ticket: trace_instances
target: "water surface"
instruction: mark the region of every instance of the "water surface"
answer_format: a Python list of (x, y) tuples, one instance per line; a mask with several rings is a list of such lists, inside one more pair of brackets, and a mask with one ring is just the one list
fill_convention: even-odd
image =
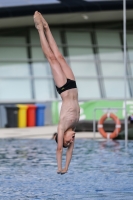
[[(0, 200), (33, 200), (38, 199), (43, 200), (76, 200), (80, 199), (89, 200), (87, 199), (96, 200), (109, 200), (113, 199), (118, 200), (133, 200), (133, 143), (131, 140), (128, 144), (128, 149), (125, 150), (125, 146), (124, 141), (96, 141), (85, 139), (76, 139), (73, 157), (67, 174), (61, 175), (56, 174), (57, 167), (55, 154), (56, 146), (55, 142), (53, 140), (39, 139), (27, 139), (23, 140), (15, 139), (5, 139), (0, 141)], [(65, 154), (66, 150), (64, 148), (63, 157), (63, 163), (65, 163)]]

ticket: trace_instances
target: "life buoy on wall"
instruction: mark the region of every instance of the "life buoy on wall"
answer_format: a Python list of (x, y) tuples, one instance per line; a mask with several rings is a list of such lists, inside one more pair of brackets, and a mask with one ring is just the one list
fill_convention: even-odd
[[(107, 138), (112, 139), (118, 136), (119, 133), (121, 129), (121, 123), (118, 117), (112, 113), (107, 113), (103, 115), (98, 122), (98, 130), (104, 138)], [(115, 124), (115, 129), (112, 133), (108, 133), (104, 131), (103, 125), (104, 121), (108, 118), (112, 118), (115, 122), (116, 126)]]

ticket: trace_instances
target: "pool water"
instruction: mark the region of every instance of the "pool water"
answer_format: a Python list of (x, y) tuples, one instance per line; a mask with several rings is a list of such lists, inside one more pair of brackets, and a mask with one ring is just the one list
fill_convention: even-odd
[[(53, 140), (39, 139), (27, 139), (23, 140), (15, 139), (5, 139), (0, 141), (0, 200), (38, 200), (76, 200), (80, 199), (89, 200), (87, 199), (96, 200), (128, 200), (133, 199), (133, 142), (129, 141), (127, 150), (126, 150), (124, 141), (96, 141), (85, 139), (76, 139), (72, 160), (67, 174), (62, 175), (56, 174), (57, 167), (55, 154), (56, 146), (55, 142)], [(66, 149), (64, 149), (63, 156), (63, 163), (65, 163), (65, 153)]]

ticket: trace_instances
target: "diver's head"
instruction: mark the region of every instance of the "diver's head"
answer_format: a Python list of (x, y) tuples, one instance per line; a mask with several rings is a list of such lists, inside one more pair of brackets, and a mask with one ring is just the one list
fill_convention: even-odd
[[(63, 139), (63, 147), (66, 148), (70, 146), (70, 144), (74, 142), (75, 134), (75, 133), (71, 128), (69, 129), (66, 131), (65, 131)], [(58, 143), (58, 134), (56, 133), (55, 132), (54, 137), (55, 141)]]

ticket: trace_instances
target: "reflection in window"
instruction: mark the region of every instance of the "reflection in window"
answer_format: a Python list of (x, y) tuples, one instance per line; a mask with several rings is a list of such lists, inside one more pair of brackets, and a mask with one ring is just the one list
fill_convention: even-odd
[(128, 49), (129, 60), (132, 62), (133, 62), (133, 34), (127, 34), (127, 44), (129, 48)]
[[(98, 45), (98, 57), (94, 55), (92, 45), (92, 41), (91, 34), (87, 31), (71, 31), (69, 30), (65, 32), (67, 46), (61, 47), (62, 42), (60, 33), (60, 29), (52, 29), (53, 35), (62, 54), (62, 49), (64, 50), (66, 58), (76, 77), (79, 93), (79, 98), (82, 99), (96, 98), (100, 98), (100, 92), (99, 87), (104, 87), (107, 98), (124, 98), (124, 80), (120, 79), (108, 79), (104, 77), (105, 76), (124, 76), (123, 55), (121, 44), (120, 36), (118, 31), (96, 31), (96, 38), (94, 38)], [(30, 40), (31, 46), (27, 48), (26, 35), (23, 30), (18, 36), (16, 32), (13, 36), (13, 31), (11, 30), (12, 34), (6, 37), (7, 33), (0, 37), (0, 77), (2, 77), (0, 80), (0, 101), (5, 99), (12, 100), (23, 99), (25, 100), (32, 99), (31, 92), (32, 94), (32, 85), (35, 92), (35, 99), (42, 100), (55, 98), (55, 85), (53, 80), (46, 76), (52, 76), (50, 67), (47, 60), (44, 55), (41, 47), (38, 33), (35, 28), (30, 28)], [(128, 50), (127, 54), (129, 63), (128, 74), (131, 70), (133, 76), (133, 33), (127, 33), (127, 42)], [(100, 80), (98, 80), (98, 72), (100, 76), (103, 75), (103, 84), (99, 85)], [(28, 50), (30, 50), (31, 56), (30, 66), (28, 61)], [(6, 76), (11, 77), (17, 77), (14, 79), (7, 79)], [(127, 85), (127, 96), (130, 97), (127, 83)], [(96, 59), (98, 58), (100, 62), (95, 62), (94, 58)], [(18, 79), (19, 76), (26, 76), (24, 78)], [(95, 78), (93, 79), (86, 78), (90, 76)], [(30, 76), (33, 76), (33, 79), (29, 78), (25, 78)], [(132, 79), (130, 79), (130, 84), (132, 84)], [(95, 63), (97, 63), (97, 69)]]
[(31, 95), (31, 88), (30, 81), (26, 79), (1, 79), (0, 82), (0, 100), (7, 100), (8, 98), (9, 102), (11, 100), (30, 100), (32, 98)]
[(74, 61), (71, 63), (71, 67), (73, 71), (75, 76), (97, 76), (97, 74), (95, 64), (94, 62), (88, 62), (84, 61), (80, 62), (78, 61)]
[(47, 100), (55, 98), (54, 93), (54, 87), (53, 80), (51, 79), (35, 79), (34, 81), (35, 95), (35, 99), (38, 100)]
[(128, 47), (132, 47), (133, 49), (133, 34), (131, 33), (132, 34), (127, 33), (127, 43)]
[(117, 63), (113, 62), (114, 63), (108, 62), (102, 62), (101, 65), (102, 71), (102, 75), (105, 76), (124, 76), (124, 64), (123, 63), (119, 63), (115, 62)]
[(28, 63), (15, 63), (11, 62), (7, 63), (3, 62), (5, 63), (0, 63), (0, 76), (13, 76), (13, 77), (17, 76), (15, 77), (20, 76), (27, 76), (31, 75), (29, 73), (29, 67)]
[(119, 38), (119, 33), (115, 31), (116, 32), (110, 31), (97, 31), (96, 33), (98, 45), (101, 46), (113, 47), (114, 45), (114, 47), (119, 46), (121, 46), (120, 37)]
[[(73, 71), (75, 76), (84, 76), (82, 77), (89, 76), (97, 76), (97, 73), (95, 64), (94, 60), (93, 49), (90, 47), (92, 46), (91, 37), (90, 33), (86, 32), (78, 32), (80, 33), (74, 32), (66, 32), (66, 34), (67, 44), (71, 46), (67, 48), (69, 59), (69, 63)], [(84, 79), (85, 80), (80, 79), (76, 78), (78, 87), (79, 94), (79, 98), (83, 99), (92, 98), (98, 98), (100, 97), (100, 93), (99, 89), (98, 80), (94, 79), (96, 80), (90, 79), (92, 80)], [(74, 47), (71, 45), (79, 45), (78, 47)]]
[[(99, 47), (99, 56), (102, 62), (102, 60), (110, 60), (115, 61), (113, 60), (118, 60), (122, 61), (123, 57), (122, 51), (121, 49), (121, 45), (119, 33), (115, 32), (102, 32), (98, 31), (96, 34), (97, 38), (97, 40)], [(106, 47), (101, 47), (104, 46)], [(111, 47), (113, 48), (110, 48)]]
[(122, 61), (123, 57), (123, 55), (121, 49), (116, 49), (118, 48), (114, 49), (116, 48), (112, 49), (104, 48), (99, 48), (99, 56), (101, 61), (105, 60), (106, 61)]
[(132, 75), (133, 77), (133, 63), (131, 63), (131, 67)]
[(77, 85), (79, 94), (79, 98), (81, 99), (96, 98), (100, 98), (99, 85), (97, 79), (93, 80), (94, 79), (90, 80), (87, 79), (83, 80), (85, 79), (81, 80), (83, 79), (77, 79)]
[(75, 45), (77, 46), (78, 45), (82, 47), (68, 47), (68, 52), (70, 60), (75, 59), (94, 59), (92, 48), (87, 47), (83, 47), (89, 45), (91, 46), (92, 45), (91, 40), (90, 33), (84, 32), (76, 33), (78, 32), (66, 32), (66, 37), (68, 46), (71, 45), (69, 46)]
[[(125, 89), (124, 84), (124, 80), (116, 80), (110, 79), (112, 80), (108, 79), (104, 79), (104, 84), (106, 93), (106, 97), (109, 98), (124, 98), (125, 96), (125, 91), (124, 91)], [(129, 98), (130, 97), (128, 85), (125, 86), (127, 86), (126, 91), (126, 96)]]
[[(21, 59), (19, 60), (26, 59), (27, 59), (27, 54), (26, 47), (16, 47), (10, 46), (12, 47), (5, 46), (7, 47), (2, 46), (4, 47), (0, 47), (0, 59), (7, 60), (5, 59), (10, 60), (10, 59), (12, 60), (16, 60)], [(26, 42), (25, 37), (0, 37), (0, 44), (4, 44), (8, 45), (13, 44), (11, 45), (26, 44)]]
[(39, 62), (35, 63), (35, 61), (32, 65), (33, 69), (33, 75), (36, 76), (44, 76), (51, 75), (51, 72), (50, 67), (48, 63), (49, 62)]
[[(26, 46), (17, 46), (19, 43), (21, 45), (26, 45), (26, 38), (23, 36), (11, 36), (1, 37), (0, 35), (0, 43), (4, 45), (5, 43), (6, 45), (6, 46), (0, 47), (0, 59), (4, 60), (5, 61), (0, 63), (0, 76), (4, 77), (9, 76), (9, 77), (16, 76), (16, 78), (14, 79), (0, 79), (0, 100), (6, 100), (4, 99), (13, 100), (28, 100), (32, 99), (31, 92), (31, 84), (30, 79), (17, 79), (18, 76), (30, 76), (29, 65), (26, 61), (27, 61), (27, 50)], [(11, 44), (12, 46), (7, 46)], [(15, 46), (14, 47), (13, 45), (17, 45)], [(22, 61), (24, 62), (19, 62)]]

